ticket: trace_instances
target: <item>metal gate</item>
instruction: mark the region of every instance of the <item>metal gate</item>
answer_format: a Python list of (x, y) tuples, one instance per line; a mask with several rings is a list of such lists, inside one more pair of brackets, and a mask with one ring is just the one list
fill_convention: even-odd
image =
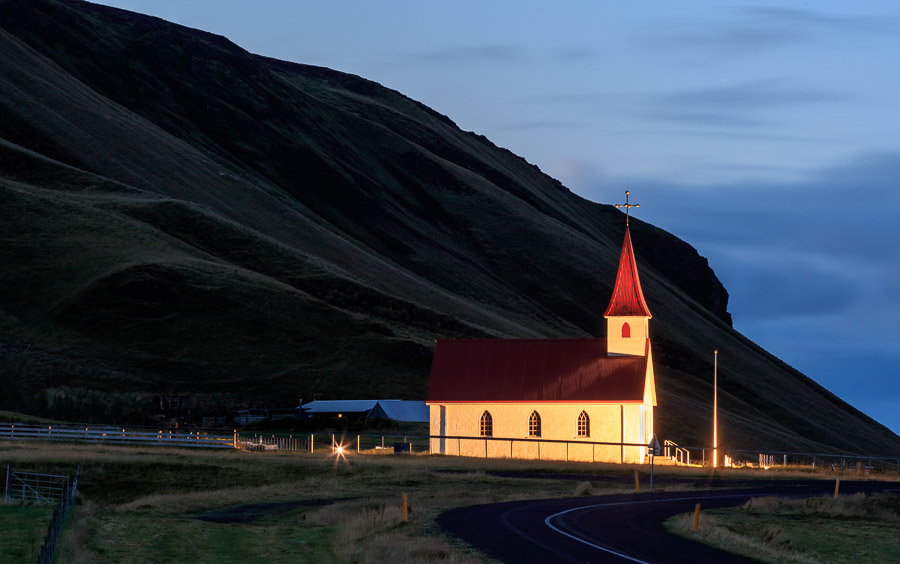
[(27, 472), (12, 471), (8, 465), (6, 481), (5, 498), (7, 503), (16, 502), (48, 503), (56, 504), (67, 495), (71, 477)]

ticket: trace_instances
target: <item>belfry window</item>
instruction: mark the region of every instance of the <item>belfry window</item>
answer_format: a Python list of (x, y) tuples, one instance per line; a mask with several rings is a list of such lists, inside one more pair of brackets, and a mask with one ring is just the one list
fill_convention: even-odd
[(577, 421), (577, 437), (590, 437), (590, 422), (589, 417), (585, 411), (582, 411), (579, 415)]
[(488, 411), (484, 411), (481, 416), (480, 423), (480, 436), (487, 437), (492, 437), (492, 416)]
[(529, 417), (529, 426), (528, 437), (541, 437), (541, 419), (539, 414), (534, 410)]
[(629, 324), (627, 322), (622, 325), (621, 335), (623, 339), (626, 338), (630, 338), (630, 333), (631, 333)]

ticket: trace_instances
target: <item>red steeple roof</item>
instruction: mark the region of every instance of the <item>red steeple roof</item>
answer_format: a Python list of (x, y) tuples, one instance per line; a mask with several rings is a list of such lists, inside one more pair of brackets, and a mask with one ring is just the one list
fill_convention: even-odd
[(644, 299), (641, 288), (629, 231), (627, 226), (615, 284), (610, 303), (603, 317), (652, 317)]

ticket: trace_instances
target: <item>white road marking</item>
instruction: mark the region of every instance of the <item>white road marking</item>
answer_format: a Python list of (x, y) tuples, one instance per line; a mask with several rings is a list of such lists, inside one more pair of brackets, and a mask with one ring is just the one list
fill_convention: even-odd
[(544, 521), (545, 525), (558, 533), (577, 541), (597, 549), (636, 563), (645, 564), (651, 564), (647, 562), (616, 551), (611, 549), (591, 542), (583, 538), (574, 535), (562, 530), (550, 522), (557, 517), (570, 513), (578, 511), (596, 508), (617, 506), (624, 505), (633, 505), (663, 502), (691, 501), (734, 498), (737, 497), (745, 497), (749, 494), (729, 494), (731, 495), (713, 496), (703, 496), (676, 498), (669, 498), (653, 500), (634, 501), (598, 504), (573, 508), (548, 516)]

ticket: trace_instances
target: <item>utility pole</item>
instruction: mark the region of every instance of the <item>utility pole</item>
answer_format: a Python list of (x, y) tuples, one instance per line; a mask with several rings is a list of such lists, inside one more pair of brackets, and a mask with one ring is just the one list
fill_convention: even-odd
[(716, 348), (714, 351), (714, 404), (713, 409), (714, 413), (713, 438), (713, 469), (717, 467), (718, 458), (717, 453), (717, 356), (718, 352)]

